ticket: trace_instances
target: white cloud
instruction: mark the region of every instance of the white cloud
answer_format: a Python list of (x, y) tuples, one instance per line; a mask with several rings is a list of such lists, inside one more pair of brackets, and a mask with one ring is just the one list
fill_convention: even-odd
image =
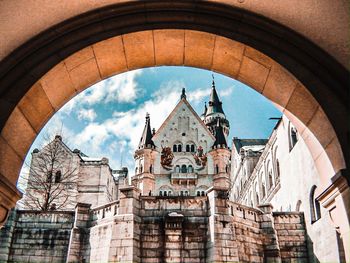
[(233, 92), (234, 88), (235, 87), (231, 86), (225, 89), (220, 91), (219, 94), (220, 97), (226, 97), (231, 96), (232, 92)]
[(195, 103), (195, 104), (203, 100), (204, 98), (209, 96), (210, 94), (211, 89), (207, 88), (202, 88), (204, 89), (197, 89), (188, 93), (187, 97), (190, 103)]
[(77, 116), (79, 120), (83, 120), (90, 121), (90, 122), (94, 121), (97, 116), (96, 112), (92, 109), (81, 109), (77, 112)]
[(72, 111), (87, 105), (90, 106), (103, 103), (104, 104), (111, 102), (128, 103), (134, 102), (138, 95), (139, 91), (136, 79), (138, 76), (142, 74), (142, 69), (131, 71), (121, 74), (120, 74), (97, 83), (90, 88), (77, 95), (74, 99), (70, 100), (67, 104), (62, 107), (61, 112), (69, 115)]

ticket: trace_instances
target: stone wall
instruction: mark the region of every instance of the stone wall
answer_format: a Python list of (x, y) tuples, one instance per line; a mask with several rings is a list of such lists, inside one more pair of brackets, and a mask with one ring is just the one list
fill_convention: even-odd
[(78, 203), (75, 212), (54, 212), (42, 213), (30, 211), (14, 211), (1, 233), (0, 260), (5, 261), (36, 262), (41, 261), (94, 262), (144, 262), (148, 263), (167, 262), (289, 262), (307, 262), (308, 256), (306, 241), (307, 235), (302, 212), (272, 212), (272, 205), (262, 205), (257, 209), (249, 207), (229, 201), (222, 191), (211, 190), (207, 192), (207, 196), (193, 197), (178, 196), (170, 197), (140, 196), (138, 188), (126, 187), (121, 190), (121, 200), (91, 209), (90, 205)]
[(43, 213), (36, 211), (13, 211), (4, 228), (0, 232), (0, 261), (3, 262), (61, 262), (66, 260), (68, 249), (70, 234), (73, 225), (74, 217), (74, 212), (47, 212)]

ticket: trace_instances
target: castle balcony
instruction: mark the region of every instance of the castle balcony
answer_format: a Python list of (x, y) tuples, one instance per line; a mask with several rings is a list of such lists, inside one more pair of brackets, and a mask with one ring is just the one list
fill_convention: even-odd
[(188, 185), (193, 184), (197, 184), (198, 174), (196, 173), (176, 173), (176, 172), (171, 174), (171, 183), (174, 184)]

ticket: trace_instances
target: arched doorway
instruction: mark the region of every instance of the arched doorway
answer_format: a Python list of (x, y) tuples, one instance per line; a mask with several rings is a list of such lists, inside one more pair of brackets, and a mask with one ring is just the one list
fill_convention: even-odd
[[(344, 121), (347, 116), (347, 91), (348, 71), (320, 48), (289, 29), (268, 19), (244, 10), (217, 3), (204, 3), (200, 6), (187, 2), (172, 6), (165, 2), (144, 4), (135, 2), (98, 9), (64, 22), (28, 41), (1, 62), (1, 76), (0, 81), (2, 106), (0, 148), (1, 195), (3, 202), (0, 221), (4, 220), (7, 211), (19, 197), (14, 186), (18, 177), (18, 172), (26, 153), (37, 134), (50, 116), (74, 95), (100, 80), (121, 72), (144, 67), (167, 65), (181, 65), (197, 67), (215, 71), (239, 80), (247, 84), (274, 102), (292, 121), (308, 145), (320, 174), (324, 190), (336, 191), (340, 197), (348, 188), (343, 180), (340, 188), (332, 183), (345, 167), (347, 143), (346, 138), (347, 128)], [(339, 207), (345, 213), (346, 203)]]

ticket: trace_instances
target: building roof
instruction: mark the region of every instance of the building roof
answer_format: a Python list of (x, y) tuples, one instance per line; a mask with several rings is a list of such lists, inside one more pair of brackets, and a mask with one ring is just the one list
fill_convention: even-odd
[(155, 145), (152, 139), (153, 135), (151, 130), (150, 121), (150, 117), (148, 113), (146, 115), (146, 120), (144, 128), (139, 144), (138, 149), (147, 148), (154, 148), (155, 146)]
[(224, 114), (223, 108), (222, 107), (222, 103), (219, 99), (215, 86), (215, 83), (213, 78), (212, 86), (209, 103), (209, 106), (206, 112), (206, 116), (216, 113), (220, 113)]
[(239, 154), (241, 148), (243, 147), (250, 146), (261, 146), (266, 145), (266, 144), (268, 141), (268, 139), (243, 139), (233, 138), (233, 144)]

